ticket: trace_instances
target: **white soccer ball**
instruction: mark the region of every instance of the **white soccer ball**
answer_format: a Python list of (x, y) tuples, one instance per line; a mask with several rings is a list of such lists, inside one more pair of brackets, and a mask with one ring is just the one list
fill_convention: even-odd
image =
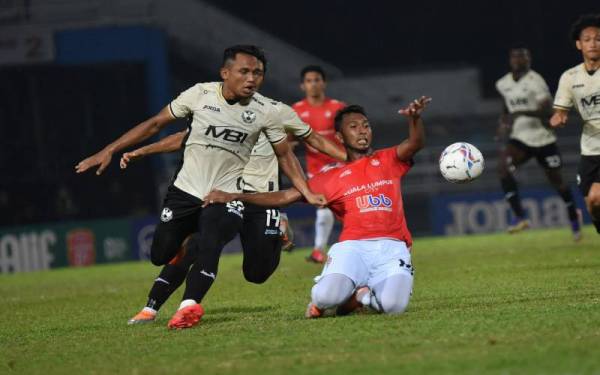
[(442, 176), (448, 181), (452, 183), (466, 183), (475, 179), (481, 175), (485, 167), (484, 159), (481, 152), (474, 146), (468, 143), (462, 142), (458, 142), (450, 145), (441, 153), (439, 160), (439, 166)]

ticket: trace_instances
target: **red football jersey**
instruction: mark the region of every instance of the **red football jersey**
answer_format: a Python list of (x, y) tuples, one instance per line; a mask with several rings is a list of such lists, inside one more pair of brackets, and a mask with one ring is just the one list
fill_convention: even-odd
[(411, 163), (399, 161), (396, 154), (396, 147), (376, 151), (370, 156), (348, 163), (339, 163), (309, 179), (309, 187), (315, 192), (324, 194), (328, 202), (328, 206), (343, 224), (342, 232), (338, 241), (353, 240), (361, 240), (373, 238), (394, 238), (405, 242), (409, 248), (413, 242), (405, 220), (400, 182), (402, 176), (406, 174), (411, 167)]
[[(319, 106), (311, 106), (306, 99), (299, 101), (292, 106), (300, 118), (312, 128), (316, 132), (337, 144), (342, 148), (342, 146), (335, 136), (334, 122), (334, 118), (337, 112), (342, 108), (346, 106), (343, 102), (338, 101), (334, 99), (326, 98), (323, 104)], [(336, 160), (326, 155), (307, 145), (306, 146), (307, 151), (306, 155), (307, 171), (310, 176), (314, 176), (326, 165), (336, 162)]]

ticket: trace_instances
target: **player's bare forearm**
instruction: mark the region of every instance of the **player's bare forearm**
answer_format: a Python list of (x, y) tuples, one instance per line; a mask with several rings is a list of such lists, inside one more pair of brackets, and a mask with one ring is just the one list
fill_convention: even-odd
[(173, 152), (177, 150), (181, 149), (183, 141), (188, 131), (183, 131), (168, 136), (162, 139), (158, 142), (153, 143), (123, 154), (120, 161), (120, 165), (121, 169), (126, 169), (129, 163), (133, 162), (152, 154)]
[(175, 120), (166, 106), (156, 115), (142, 122), (124, 134), (105, 148), (106, 149), (113, 153), (134, 145), (143, 141), (158, 133), (167, 124)]
[(397, 146), (397, 156), (399, 160), (406, 161), (411, 160), (417, 152), (421, 150), (425, 145), (425, 136), (423, 122), (419, 115), (419, 117), (409, 117), (409, 137)]
[(100, 151), (78, 163), (75, 167), (77, 173), (82, 173), (95, 166), (99, 166), (96, 172), (99, 176), (109, 164), (114, 153), (125, 148), (136, 144), (148, 138), (157, 133), (167, 124), (175, 120), (166, 106), (158, 114), (147, 120), (139, 124), (124, 134), (115, 141), (108, 145)]
[(317, 150), (323, 153), (328, 155), (337, 160), (344, 161), (347, 159), (347, 155), (345, 151), (341, 148), (326, 138), (316, 132), (313, 131), (309, 136), (304, 139), (305, 142)]
[(279, 166), (284, 173), (289, 178), (293, 185), (304, 197), (308, 203), (318, 206), (324, 206), (326, 202), (325, 198), (321, 195), (315, 194), (310, 190), (306, 181), (304, 174), (296, 157), (293, 153), (286, 140), (273, 145), (273, 148), (278, 159)]
[(176, 151), (182, 148), (183, 141), (187, 133), (187, 130), (172, 134), (164, 138), (159, 141), (142, 147), (134, 151), (138, 151), (141, 156), (146, 156), (158, 153), (168, 153)]
[(409, 161), (418, 151), (424, 147), (425, 143), (425, 138), (423, 122), (421, 118), (421, 114), (426, 107), (432, 100), (430, 97), (423, 96), (413, 101), (407, 106), (397, 112), (407, 117), (409, 122), (409, 135), (407, 139), (397, 146), (396, 151), (398, 159), (402, 161)]
[(282, 207), (301, 200), (302, 196), (299, 191), (293, 188), (287, 190), (265, 193), (226, 193), (219, 190), (213, 190), (203, 199), (204, 203), (203, 206), (215, 203), (226, 203), (234, 200), (238, 200), (255, 205), (267, 207)]

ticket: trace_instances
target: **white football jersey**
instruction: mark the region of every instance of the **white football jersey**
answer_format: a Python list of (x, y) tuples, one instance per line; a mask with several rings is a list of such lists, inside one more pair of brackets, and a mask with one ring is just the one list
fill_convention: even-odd
[(581, 64), (569, 69), (563, 73), (560, 79), (559, 84), (554, 102), (554, 108), (568, 110), (575, 106), (584, 122), (581, 140), (581, 155), (600, 155), (600, 73), (597, 71), (591, 75), (587, 72), (583, 63)]
[[(509, 113), (513, 113), (521, 111), (537, 111), (542, 103), (552, 99), (549, 89), (544, 79), (536, 71), (530, 70), (516, 82), (513, 78), (512, 73), (508, 73), (495, 83), (498, 91), (503, 97)], [(541, 147), (557, 141), (553, 131), (543, 124), (540, 118), (528, 116), (518, 116), (514, 120), (510, 136), (512, 138), (518, 140), (531, 147)]]
[[(279, 170), (278, 161), (273, 149), (266, 136), (262, 133), (251, 153), (250, 159), (243, 172), (244, 186), (244, 190), (258, 192), (279, 191)], [(278, 110), (280, 123), (282, 124), (286, 132), (290, 133), (297, 137), (306, 138), (312, 133), (311, 127), (302, 121), (291, 107), (279, 102), (272, 103)]]
[(264, 133), (269, 143), (279, 143), (287, 137), (281, 123), (279, 110), (272, 100), (256, 93), (246, 105), (239, 103), (229, 104), (222, 95), (222, 82), (199, 83), (180, 94), (168, 107), (175, 118), (193, 117), (183, 153), (183, 163), (174, 180), (174, 185), (180, 189), (201, 199), (213, 189), (218, 189), (228, 192), (240, 192), (243, 187), (242, 173), (260, 134)]

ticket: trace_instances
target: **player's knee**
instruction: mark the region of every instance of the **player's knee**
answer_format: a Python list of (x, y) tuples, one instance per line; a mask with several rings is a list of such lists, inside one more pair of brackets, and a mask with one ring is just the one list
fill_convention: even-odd
[(244, 269), (243, 273), (246, 280), (246, 281), (257, 284), (261, 284), (267, 281), (272, 274), (274, 272), (267, 272), (263, 270), (248, 270)]
[(591, 190), (588, 195), (587, 198), (588, 203), (590, 207), (595, 209), (599, 207), (600, 207), (600, 191), (597, 191)]
[(380, 302), (381, 308), (384, 313), (389, 314), (401, 314), (407, 309), (409, 302), (409, 298), (391, 297), (389, 298), (383, 298)]
[(327, 288), (320, 284), (316, 284), (312, 290), (312, 302), (320, 308), (324, 309), (334, 307), (342, 304), (345, 300), (341, 295), (330, 288)]

